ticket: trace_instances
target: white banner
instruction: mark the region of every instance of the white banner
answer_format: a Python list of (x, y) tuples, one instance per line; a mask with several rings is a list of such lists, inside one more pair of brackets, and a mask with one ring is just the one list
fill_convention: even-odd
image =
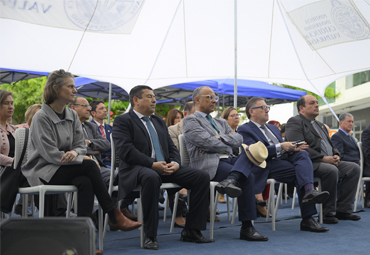
[(91, 32), (120, 34), (130, 34), (132, 31), (139, 15), (145, 0), (38, 0), (34, 1), (26, 0), (0, 0), (0, 17), (35, 24), (52, 27), (76, 30), (86, 30)]
[(369, 24), (356, 7), (351, 0), (325, 0), (306, 5), (287, 13), (292, 22), (297, 28), (310, 46), (314, 50), (333, 45), (343, 43), (367, 39), (369, 39), (370, 33), (370, 28)]

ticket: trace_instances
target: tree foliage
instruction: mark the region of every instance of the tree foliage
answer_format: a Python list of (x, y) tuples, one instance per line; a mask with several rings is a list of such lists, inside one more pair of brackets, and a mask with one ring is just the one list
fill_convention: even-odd
[(17, 82), (14, 84), (4, 84), (0, 85), (0, 89), (4, 89), (13, 93), (14, 106), (15, 106), (13, 117), (13, 124), (17, 124), (21, 123), (25, 121), (25, 117), (24, 115), (29, 106), (36, 104), (42, 104), (42, 95), (44, 87), (46, 83), (47, 76)]

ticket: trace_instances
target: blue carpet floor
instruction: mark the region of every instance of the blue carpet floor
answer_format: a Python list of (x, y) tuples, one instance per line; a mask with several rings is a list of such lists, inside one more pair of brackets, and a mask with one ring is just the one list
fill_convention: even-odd
[[(175, 228), (174, 233), (169, 233), (170, 225), (170, 213), (168, 212), (167, 222), (163, 222), (163, 212), (160, 212), (160, 218), (158, 232), (159, 251), (147, 250), (140, 248), (140, 232), (136, 230), (129, 232), (107, 232), (107, 236), (104, 240), (104, 255), (133, 254), (159, 254), (163, 255), (186, 254), (213, 254), (289, 254), (370, 254), (369, 236), (370, 234), (370, 209), (363, 209), (359, 206), (360, 210), (356, 213), (363, 218), (359, 221), (340, 221), (339, 224), (331, 225), (323, 225), (331, 229), (325, 233), (315, 233), (300, 231), (300, 225), (299, 208), (291, 209), (291, 198), (287, 204), (283, 203), (279, 208), (277, 216), (276, 231), (271, 231), (271, 222), (266, 222), (264, 218), (259, 218), (255, 222), (255, 227), (260, 233), (269, 237), (269, 242), (250, 242), (238, 239), (241, 223), (237, 221), (233, 226), (227, 219), (227, 212), (225, 204), (219, 204), (218, 207), (221, 213), (219, 217), (221, 221), (215, 223), (215, 228), (214, 235), (215, 243), (205, 244), (185, 243), (180, 241), (180, 237), (181, 229)], [(203, 235), (209, 238), (209, 225), (208, 223), (207, 230), (203, 231)]]

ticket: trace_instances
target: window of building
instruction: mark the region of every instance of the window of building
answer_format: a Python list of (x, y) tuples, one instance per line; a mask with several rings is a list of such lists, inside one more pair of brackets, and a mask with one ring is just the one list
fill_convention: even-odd
[(370, 81), (370, 70), (366, 71), (354, 74), (346, 77), (346, 87), (347, 89), (352, 87), (360, 85)]
[(366, 120), (357, 120), (359, 121), (354, 121), (354, 126), (353, 130), (354, 134), (353, 134), (355, 138), (359, 141), (361, 141), (361, 135), (363, 130), (367, 127), (366, 124)]

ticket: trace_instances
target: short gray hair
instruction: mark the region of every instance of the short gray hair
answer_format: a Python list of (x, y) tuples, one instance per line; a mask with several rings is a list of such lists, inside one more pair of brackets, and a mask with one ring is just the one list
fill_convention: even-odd
[(203, 88), (211, 88), (208, 86), (202, 86), (197, 88), (193, 91), (192, 98), (194, 105), (195, 107), (195, 98), (200, 96), (201, 92)]
[(353, 119), (354, 119), (353, 115), (349, 113), (344, 113), (339, 116), (339, 121), (344, 121), (348, 115), (350, 117)]

